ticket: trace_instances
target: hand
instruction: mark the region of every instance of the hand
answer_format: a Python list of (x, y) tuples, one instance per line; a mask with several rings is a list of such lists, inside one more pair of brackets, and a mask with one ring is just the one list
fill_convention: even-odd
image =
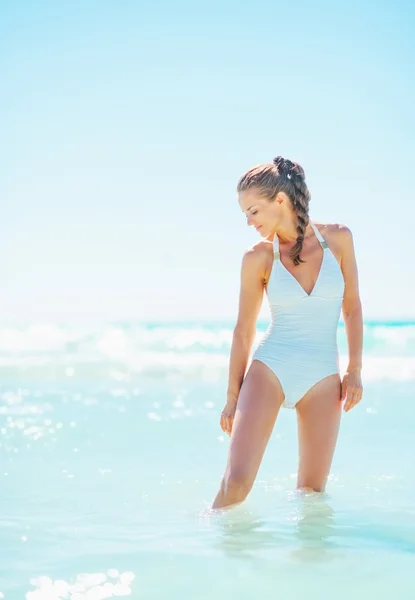
[(232, 431), (232, 427), (235, 413), (237, 404), (237, 399), (233, 398), (228, 398), (225, 406), (221, 414), (220, 423), (222, 430), (230, 436)]
[(362, 398), (363, 389), (361, 377), (361, 370), (356, 370), (358, 371), (346, 372), (343, 378), (341, 386), (341, 401), (346, 400), (344, 407), (344, 411), (347, 412), (352, 408), (359, 403)]

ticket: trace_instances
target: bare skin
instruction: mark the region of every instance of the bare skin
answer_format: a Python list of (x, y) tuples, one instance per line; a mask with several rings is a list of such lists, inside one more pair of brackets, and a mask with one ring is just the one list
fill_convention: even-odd
[[(276, 375), (262, 362), (254, 360), (245, 374), (256, 329), (256, 322), (273, 264), (273, 236), (279, 236), (281, 261), (307, 293), (311, 292), (317, 280), (322, 261), (322, 249), (311, 227), (307, 227), (301, 255), (305, 262), (295, 266), (288, 255), (297, 238), (296, 217), (288, 197), (280, 192), (272, 203), (251, 190), (240, 193), (239, 201), (242, 211), (246, 214), (248, 225), (256, 228), (264, 239), (245, 253), (242, 264), (238, 319), (235, 327), (231, 352), (229, 383), (226, 404), (222, 412), (220, 423), (223, 431), (231, 436), (227, 464), (220, 488), (211, 508), (223, 508), (243, 502), (252, 488), (284, 397), (283, 389)], [(328, 225), (315, 224), (340, 264), (345, 283), (345, 290), (342, 308), (349, 349), (349, 364), (342, 381), (339, 375), (330, 375), (314, 385), (296, 405), (298, 428), (299, 460), (297, 488), (324, 492), (338, 436), (342, 406), (346, 413), (362, 399), (361, 365), (362, 339), (362, 316), (358, 285), (358, 276), (351, 231), (343, 225), (332, 224)]]

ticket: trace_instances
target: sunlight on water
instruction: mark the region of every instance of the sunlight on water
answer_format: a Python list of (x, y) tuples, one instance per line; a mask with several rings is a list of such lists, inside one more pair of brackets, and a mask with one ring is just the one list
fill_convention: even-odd
[(131, 594), (131, 585), (135, 578), (134, 574), (130, 572), (119, 574), (116, 569), (110, 569), (107, 574), (102, 573), (82, 574), (78, 575), (74, 583), (71, 584), (63, 580), (53, 580), (46, 576), (41, 576), (32, 580), (30, 582), (35, 589), (26, 593), (26, 600), (58, 600), (70, 598), (70, 600), (102, 600), (106, 598), (128, 596)]

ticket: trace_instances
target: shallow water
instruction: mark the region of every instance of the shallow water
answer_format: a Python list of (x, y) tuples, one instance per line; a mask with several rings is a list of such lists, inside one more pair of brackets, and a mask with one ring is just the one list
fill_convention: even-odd
[[(244, 504), (227, 511), (213, 513), (208, 509), (216, 493), (225, 464), (228, 442), (217, 424), (226, 388), (226, 363), (231, 334), (229, 325), (139, 325), (124, 324), (87, 331), (68, 327), (44, 326), (0, 331), (1, 398), (0, 403), (0, 488), (0, 598), (41, 600), (67, 598), (78, 600), (122, 596), (147, 599), (251, 597), (297, 599), (303, 594), (310, 598), (385, 598), (413, 599), (415, 595), (415, 478), (413, 473), (415, 438), (415, 328), (410, 325), (371, 324), (365, 328), (364, 402), (344, 416), (326, 495), (295, 493), (297, 446), (295, 412), (282, 409), (252, 493)], [(339, 329), (339, 345), (344, 353), (344, 330)]]

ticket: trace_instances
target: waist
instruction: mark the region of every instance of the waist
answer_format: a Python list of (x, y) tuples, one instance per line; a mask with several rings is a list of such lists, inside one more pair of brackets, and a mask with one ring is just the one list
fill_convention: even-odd
[(314, 351), (319, 351), (323, 348), (337, 350), (337, 330), (338, 322), (331, 323), (324, 322), (324, 324), (312, 323), (305, 324), (300, 322), (296, 324), (284, 321), (283, 322), (275, 321), (271, 323), (259, 344), (266, 343), (277, 346), (292, 347), (299, 351), (302, 349), (307, 352)]

